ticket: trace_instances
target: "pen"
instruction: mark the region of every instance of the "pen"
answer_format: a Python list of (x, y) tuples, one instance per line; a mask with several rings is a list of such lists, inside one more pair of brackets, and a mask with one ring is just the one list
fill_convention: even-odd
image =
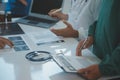
[(56, 13), (62, 10), (62, 8), (60, 8), (56, 10), (51, 13), (52, 14)]
[(85, 39), (81, 47), (80, 48), (80, 52), (82, 50), (85, 45), (85, 44), (87, 40), (88, 39)]
[(58, 41), (53, 41), (47, 42), (37, 43), (37, 45), (49, 44), (56, 43), (61, 43), (66, 41), (63, 40), (56, 40)]

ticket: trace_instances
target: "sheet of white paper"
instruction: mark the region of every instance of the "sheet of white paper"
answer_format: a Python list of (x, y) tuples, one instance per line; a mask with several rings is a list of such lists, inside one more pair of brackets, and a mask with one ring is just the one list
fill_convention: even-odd
[(39, 32), (29, 33), (28, 34), (33, 41), (34, 42), (38, 45), (40, 44), (51, 43), (58, 41), (62, 40), (61, 39), (61, 38), (57, 36), (49, 30), (42, 30), (42, 32), (41, 30), (39, 34)]

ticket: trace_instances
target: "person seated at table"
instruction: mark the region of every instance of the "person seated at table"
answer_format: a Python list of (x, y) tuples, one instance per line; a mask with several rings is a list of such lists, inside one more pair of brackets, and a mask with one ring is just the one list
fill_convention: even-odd
[(13, 43), (9, 40), (3, 37), (0, 37), (0, 49), (3, 49), (5, 46), (6, 45), (10, 46), (12, 48), (13, 47)]
[[(63, 20), (68, 20), (63, 22), (65, 23), (67, 27), (62, 29), (56, 29), (52, 28), (51, 31), (55, 33), (56, 35), (66, 37), (75, 37), (75, 38), (79, 37), (79, 39), (85, 38), (88, 30), (88, 28), (96, 19), (97, 21), (100, 6), (101, 0), (83, 0), (85, 1), (78, 0), (74, 1), (76, 0), (72, 0), (73, 2), (73, 4), (71, 8), (69, 13), (67, 14), (65, 14), (61, 12), (60, 11), (53, 14), (54, 10), (55, 11), (54, 9), (49, 12), (48, 14), (53, 17)], [(82, 2), (84, 3), (81, 3)]]
[(12, 15), (12, 17), (20, 17), (28, 15), (29, 10), (30, 6), (31, 0), (8, 0), (7, 6), (6, 7), (6, 11), (11, 11)]
[[(83, 76), (89, 79), (94, 80), (98, 80), (96, 79), (102, 76), (115, 76), (120, 75), (120, 35), (119, 37), (120, 31), (120, 0), (103, 0), (101, 7), (100, 13), (99, 16), (98, 21), (95, 21), (94, 24), (89, 27), (88, 36), (84, 45), (84, 47), (83, 44), (84, 40), (79, 42), (79, 43), (76, 50), (76, 55), (81, 55), (81, 48), (83, 45), (83, 50), (85, 48), (91, 47), (89, 46), (93, 45), (93, 52), (97, 57), (101, 59), (101, 62), (99, 64), (95, 64), (90, 66), (89, 67), (78, 70), (78, 74), (79, 73)], [(119, 79), (114, 79), (117, 80)]]

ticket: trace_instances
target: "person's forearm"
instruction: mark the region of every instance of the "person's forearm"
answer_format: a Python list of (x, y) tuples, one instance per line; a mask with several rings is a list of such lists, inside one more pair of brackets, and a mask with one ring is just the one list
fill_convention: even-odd
[(27, 1), (25, 0), (19, 0), (23, 5), (27, 6)]

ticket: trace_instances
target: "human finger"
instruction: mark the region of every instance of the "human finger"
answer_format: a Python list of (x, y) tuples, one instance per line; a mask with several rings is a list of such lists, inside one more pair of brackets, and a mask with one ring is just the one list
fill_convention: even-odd
[(23, 5), (27, 6), (27, 1), (25, 0), (19, 0)]
[(72, 25), (65, 20), (62, 20), (65, 25), (69, 27), (72, 27)]
[(11, 47), (13, 47), (13, 43), (9, 40), (5, 38), (1, 38), (2, 43), (3, 41), (4, 46), (7, 45)]
[(81, 50), (82, 52), (82, 48), (81, 48), (83, 44), (84, 40), (81, 40), (78, 44), (76, 50), (76, 56), (81, 56), (82, 55)]
[(49, 11), (48, 14), (49, 15), (53, 17), (55, 14), (56, 13), (52, 13), (58, 9), (53, 9)]
[(93, 40), (94, 41), (92, 36), (88, 36), (86, 40), (86, 43), (83, 48), (84, 48), (84, 49), (89, 47), (93, 44)]
[(7, 42), (6, 40), (6, 45), (10, 46), (12, 48), (14, 46), (12, 42), (8, 40)]
[(1, 42), (0, 40), (0, 49), (3, 49), (5, 45), (2, 40)]
[(93, 78), (91, 74), (91, 70), (90, 72), (89, 68), (86, 68), (78, 70), (78, 73), (84, 77), (84, 78), (88, 79), (92, 79)]
[(48, 12), (51, 13), (57, 10), (58, 9), (53, 9)]
[(84, 68), (79, 70), (76, 72), (82, 75), (86, 75), (88, 72), (87, 68)]
[(50, 30), (58, 36), (61, 36), (61, 32), (62, 34), (61, 30), (52, 28)]

